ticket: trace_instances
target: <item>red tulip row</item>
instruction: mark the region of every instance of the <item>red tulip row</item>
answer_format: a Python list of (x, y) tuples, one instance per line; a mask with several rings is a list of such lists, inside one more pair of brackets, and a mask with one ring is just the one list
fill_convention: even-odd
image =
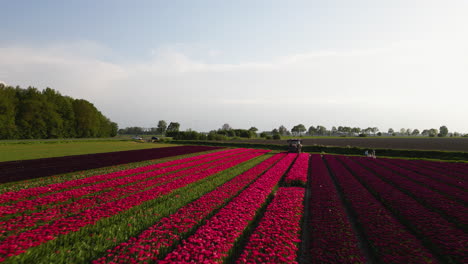
[(127, 241), (108, 251), (106, 256), (92, 262), (94, 263), (139, 263), (147, 261), (156, 261), (160, 255), (162, 249), (171, 247), (185, 235), (198, 225), (204, 219), (230, 199), (243, 189), (262, 173), (286, 155), (278, 154), (272, 157), (215, 189), (214, 191), (206, 194), (197, 200), (181, 208), (174, 214), (161, 220), (153, 226), (147, 229), (136, 238), (131, 238)]
[(298, 154), (298, 156), (295, 162), (286, 176), (284, 181), (285, 185), (289, 186), (293, 186), (297, 185), (300, 186), (305, 186), (307, 183), (307, 177), (308, 173), (309, 163), (310, 154), (306, 153), (300, 153), (302, 154)]
[(207, 263), (220, 262), (228, 256), (236, 241), (253, 220), (257, 212), (266, 201), (267, 198), (296, 157), (296, 154), (289, 154), (270, 169), (224, 207), (210, 219), (191, 236), (185, 240), (173, 251), (167, 255), (164, 261), (159, 261), (162, 263), (175, 263), (188, 262)]
[[(375, 175), (350, 160), (352, 158), (341, 158), (360, 179), (363, 182), (372, 190), (376, 192), (387, 206), (397, 212), (400, 219), (412, 226), (414, 231), (420, 235), (424, 240), (433, 245), (432, 248), (437, 251), (450, 263), (466, 263), (466, 248), (468, 248), (468, 235), (463, 231), (457, 228), (451, 223), (447, 221), (438, 214), (426, 208), (409, 196), (398, 190)], [(396, 233), (397, 228), (391, 228), (390, 222), (381, 221), (385, 225), (381, 230), (386, 230), (389, 234)], [(419, 255), (423, 255), (421, 251), (409, 252), (414, 256)], [(401, 244), (400, 247), (403, 248), (404, 243), (399, 242), (400, 238), (393, 243)], [(351, 183), (345, 183), (344, 186), (351, 186)], [(424, 262), (421, 258), (420, 262)]]
[[(433, 190), (421, 185), (422, 183), (430, 183), (429, 178), (424, 182), (424, 177), (414, 172), (398, 169), (400, 168), (389, 164), (386, 168), (394, 169), (412, 179), (411, 180), (397, 173), (384, 169), (374, 162), (370, 162), (369, 160), (359, 159), (359, 162), (363, 165), (373, 170), (384, 180), (392, 183), (413, 196), (418, 200), (421, 200), (440, 211), (444, 212), (447, 216), (456, 220), (466, 226), (468, 226), (468, 208), (448, 198)], [(454, 190), (451, 189), (447, 186), (439, 183), (439, 190), (444, 190), (447, 194), (451, 194), (454, 196), (459, 196), (460, 199), (466, 199), (464, 196), (468, 197), (466, 193), (458, 189)], [(420, 184), (413, 182), (412, 180), (418, 180), (422, 181)]]
[[(84, 196), (103, 191), (146, 180), (162, 175), (173, 172), (193, 167), (195, 169), (201, 165), (210, 166), (210, 162), (223, 159), (228, 158), (237, 153), (231, 153), (221, 153), (217, 155), (211, 155), (210, 157), (196, 160), (169, 167), (166, 166), (162, 168), (141, 174), (136, 174), (132, 173), (127, 170), (122, 172), (121, 175), (127, 175), (127, 177), (114, 178), (110, 180), (83, 187), (55, 193), (37, 198), (33, 200), (27, 200), (21, 201), (15, 204), (0, 206), (0, 217), (10, 214), (14, 214), (30, 210), (35, 210), (39, 208), (43, 208), (46, 205), (50, 205), (66, 201), (70, 199), (78, 199)], [(66, 189), (66, 185), (62, 185)]]
[(464, 198), (465, 202), (468, 202), (468, 199), (465, 194), (467, 187), (466, 181), (453, 177), (449, 176), (444, 172), (439, 171), (421, 166), (404, 160), (386, 159), (379, 159), (378, 161), (383, 164), (387, 167), (399, 172), (405, 173), (406, 175), (407, 171), (414, 172), (418, 173), (419, 175), (412, 174), (415, 180), (418, 180), (431, 187), (431, 188), (437, 188), (435, 189), (444, 188), (444, 190), (440, 190), (448, 194), (458, 193), (463, 194), (461, 198)]
[(264, 153), (258, 151), (254, 153), (224, 164), (203, 171), (198, 173), (177, 179), (166, 184), (154, 187), (118, 200), (106, 203), (92, 209), (86, 210), (76, 215), (58, 220), (50, 224), (44, 225), (32, 230), (27, 231), (17, 235), (11, 236), (0, 242), (0, 261), (3, 261), (5, 258), (23, 253), (29, 248), (36, 246), (56, 238), (57, 236), (80, 230), (82, 227), (94, 224), (101, 219), (112, 216), (148, 201), (152, 200), (167, 194), (174, 190), (195, 182), (251, 159), (259, 156)]
[[(224, 163), (241, 158), (246, 155), (251, 155), (254, 150), (238, 156), (225, 158), (209, 163), (203, 163), (207, 160), (199, 161), (202, 165), (185, 170), (178, 171), (187, 164), (183, 164), (155, 172), (148, 173), (152, 177), (156, 175), (164, 175), (159, 177), (140, 182), (130, 185), (124, 185), (119, 188), (104, 188), (108, 191), (106, 192), (91, 196), (68, 203), (55, 205), (29, 215), (24, 214), (17, 217), (0, 222), (0, 236), (11, 235), (21, 232), (24, 228), (33, 227), (39, 222), (43, 224), (48, 222), (75, 214), (87, 209), (91, 209), (107, 202), (117, 199), (121, 199), (126, 196), (143, 190), (150, 187), (164, 184), (182, 177), (202, 171), (211, 167), (220, 166)], [(168, 169), (177, 171), (176, 173), (166, 174)], [(134, 177), (138, 178), (147, 177), (147, 174), (142, 174)], [(112, 185), (113, 182), (104, 182), (107, 184)], [(126, 177), (118, 181), (126, 181)]]
[(311, 158), (311, 171), (310, 192), (311, 196), (310, 201), (310, 220), (309, 224), (311, 231), (310, 235), (311, 243), (307, 253), (311, 255), (310, 259), (311, 263), (366, 263), (366, 260), (358, 245), (358, 240), (336, 190), (327, 168), (319, 154), (313, 154)]
[(147, 171), (152, 170), (160, 169), (162, 168), (198, 160), (229, 153), (239, 153), (246, 150), (242, 149), (236, 149), (232, 150), (227, 150), (181, 159), (137, 168), (105, 174), (74, 180), (43, 186), (30, 188), (17, 191), (12, 191), (0, 194), (0, 204), (19, 201), (25, 199), (29, 199), (37, 196), (64, 190), (83, 186), (122, 177)]
[[(413, 235), (363, 186), (352, 175), (334, 156), (325, 156), (339, 184), (344, 196), (357, 216), (356, 220), (360, 223), (367, 238), (370, 243), (376, 257), (383, 263), (435, 263), (434, 257), (422, 244), (417, 238)], [(363, 172), (357, 169), (355, 163), (349, 161), (349, 157), (343, 159), (351, 169), (361, 176)], [(386, 189), (391, 192), (399, 192), (393, 188), (387, 185)]]
[(258, 226), (250, 237), (248, 242), (243, 252), (236, 263), (297, 263), (298, 243), (300, 243), (301, 219), (303, 212), (303, 202), (305, 189), (301, 187), (283, 187), (278, 190), (275, 197), (267, 209)]

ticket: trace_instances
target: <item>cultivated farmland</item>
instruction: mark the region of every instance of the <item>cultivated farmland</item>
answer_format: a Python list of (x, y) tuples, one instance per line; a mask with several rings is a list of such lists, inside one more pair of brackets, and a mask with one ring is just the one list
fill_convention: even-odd
[(467, 263), (468, 238), (467, 234), (468, 204), (466, 182), (468, 175), (468, 164), (312, 154), (275, 153), (265, 150), (240, 148), (234, 149), (216, 149), (198, 154), (186, 148), (179, 148), (179, 156), (161, 161), (157, 159), (135, 167), (115, 167), (107, 172), (91, 173), (85, 177), (48, 177), (0, 185), (0, 260), (8, 263), (285, 263)]

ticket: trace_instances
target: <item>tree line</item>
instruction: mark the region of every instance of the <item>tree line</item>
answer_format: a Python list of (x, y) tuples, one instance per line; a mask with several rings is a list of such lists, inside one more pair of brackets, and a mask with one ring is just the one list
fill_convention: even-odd
[(0, 82), (0, 139), (40, 139), (63, 138), (81, 138), (104, 137), (112, 137), (116, 135), (118, 128), (117, 124), (106, 117), (91, 103), (83, 99), (74, 99), (68, 96), (64, 96), (49, 87), (41, 91), (33, 87), (28, 87), (26, 90), (18, 86), (14, 87), (5, 85)]

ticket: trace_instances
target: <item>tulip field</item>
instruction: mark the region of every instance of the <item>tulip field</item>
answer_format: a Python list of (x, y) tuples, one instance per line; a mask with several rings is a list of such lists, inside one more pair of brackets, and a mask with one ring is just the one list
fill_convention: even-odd
[(239, 148), (231, 149), (207, 149), (199, 153), (180, 147), (178, 155), (161, 155), (153, 160), (67, 174), (67, 176), (49, 176), (25, 181), (11, 182), (0, 185), (0, 262), (9, 263), (350, 263), (468, 263), (468, 198), (466, 184), (468, 176), (468, 164), (427, 161), (297, 153), (279, 153), (266, 150)]

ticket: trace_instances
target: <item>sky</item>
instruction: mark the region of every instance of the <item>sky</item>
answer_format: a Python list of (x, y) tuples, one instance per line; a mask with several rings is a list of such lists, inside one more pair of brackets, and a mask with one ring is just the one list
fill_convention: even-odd
[(92, 0), (69, 1), (55, 0), (25, 0), (1, 1), (2, 14), (0, 29), (0, 81), (13, 86), (45, 88), (50, 87), (65, 95), (90, 101), (105, 115), (122, 126), (156, 127), (158, 121), (179, 122), (182, 129), (205, 131), (219, 128), (226, 123), (235, 128), (257, 127), (260, 131), (273, 129), (283, 125), (290, 129), (301, 122), (307, 127), (321, 125), (326, 126), (377, 127), (382, 131), (404, 128), (418, 129), (435, 128), (446, 125), (450, 131), (468, 132), (468, 22), (468, 0), (394, 0), (390, 1), (354, 0), (257, 1), (253, 0), (222, 1)]

